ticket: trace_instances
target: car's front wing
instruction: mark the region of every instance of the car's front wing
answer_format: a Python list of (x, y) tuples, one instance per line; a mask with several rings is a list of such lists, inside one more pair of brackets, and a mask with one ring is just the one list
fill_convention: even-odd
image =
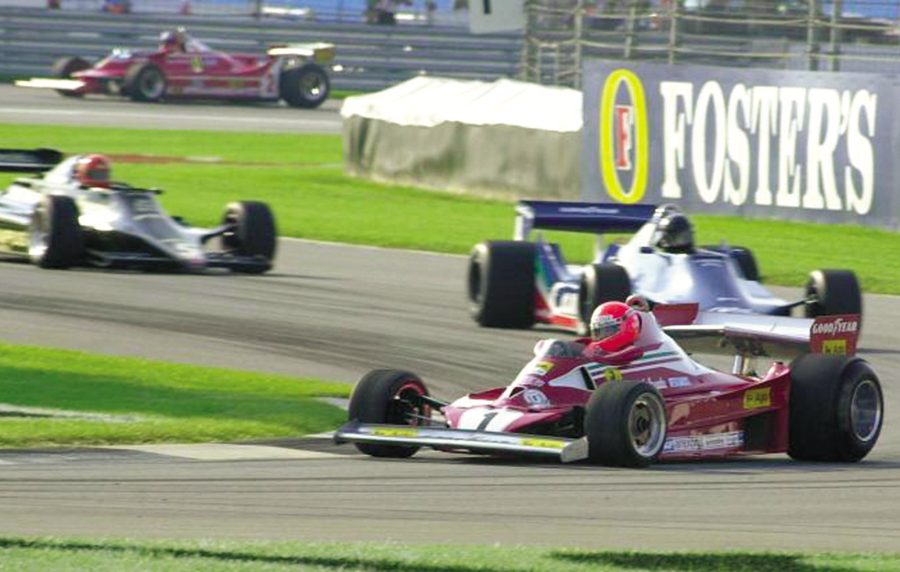
[(333, 438), (336, 443), (344, 443), (348, 442), (404, 446), (421, 446), (444, 450), (462, 450), (477, 453), (492, 454), (533, 455), (557, 459), (564, 463), (586, 459), (588, 455), (587, 443), (586, 439), (573, 439), (547, 436), (512, 433), (476, 431), (433, 426), (414, 426), (367, 424), (351, 421), (336, 431)]

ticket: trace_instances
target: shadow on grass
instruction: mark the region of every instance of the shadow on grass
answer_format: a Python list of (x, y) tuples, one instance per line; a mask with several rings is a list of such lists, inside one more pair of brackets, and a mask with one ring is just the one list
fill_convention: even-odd
[(853, 568), (831, 565), (816, 565), (803, 561), (804, 556), (788, 554), (758, 554), (744, 553), (722, 554), (674, 554), (643, 552), (595, 552), (557, 551), (550, 553), (551, 557), (568, 563), (595, 566), (613, 566), (626, 570), (654, 570), (659, 569), (675, 571), (706, 572), (733, 571), (764, 572), (852, 572)]
[(201, 559), (226, 563), (244, 563), (260, 565), (315, 566), (345, 571), (361, 570), (383, 572), (476, 572), (485, 570), (483, 566), (449, 565), (432, 565), (414, 561), (408, 562), (384, 558), (363, 558), (348, 556), (332, 556), (304, 555), (288, 556), (266, 554), (247, 551), (214, 550), (208, 549), (147, 546), (123, 544), (106, 544), (76, 541), (53, 541), (7, 538), (0, 538), (0, 549), (17, 549), (50, 550), (65, 552), (84, 552), (105, 553), (111, 555), (129, 553), (151, 558), (170, 558)]

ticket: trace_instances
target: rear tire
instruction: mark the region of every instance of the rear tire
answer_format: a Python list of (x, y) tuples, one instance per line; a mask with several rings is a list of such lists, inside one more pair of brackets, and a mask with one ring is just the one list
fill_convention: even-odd
[(794, 459), (808, 461), (855, 462), (865, 457), (878, 441), (883, 420), (883, 396), (878, 378), (868, 363), (858, 358), (808, 353), (792, 362), (790, 373), (791, 381), (789, 409), (789, 443), (788, 454)]
[(281, 72), (280, 83), (280, 96), (289, 106), (301, 108), (315, 108), (319, 106), (327, 99), (330, 92), (330, 81), (326, 72), (321, 66), (311, 63), (307, 63), (301, 66), (290, 68)]
[(28, 232), (29, 242), (29, 257), (32, 262), (42, 268), (49, 269), (65, 269), (80, 263), (84, 255), (84, 237), (79, 222), (79, 213), (77, 205), (71, 197), (58, 195), (47, 195), (40, 202), (33, 213)]
[(167, 81), (165, 75), (159, 67), (151, 63), (133, 64), (126, 72), (124, 77), (122, 91), (134, 101), (141, 102), (158, 102), (165, 97), (167, 89)]
[(255, 201), (241, 201), (228, 204), (223, 217), (223, 224), (230, 225), (231, 229), (223, 234), (221, 239), (223, 250), (239, 256), (260, 258), (260, 266), (239, 268), (235, 271), (247, 273), (262, 273), (270, 269), (275, 255), (277, 236), (274, 216), (267, 203)]
[[(71, 79), (74, 73), (86, 70), (92, 67), (88, 61), (80, 57), (64, 57), (55, 61), (52, 67), (52, 76), (61, 79)], [(56, 90), (57, 93), (65, 97), (83, 97), (82, 93), (75, 93), (65, 90)]]
[(645, 467), (655, 462), (665, 446), (667, 423), (665, 403), (658, 390), (650, 383), (635, 381), (609, 381), (602, 384), (592, 395), (588, 401), (585, 412), (585, 434), (588, 441), (590, 461), (595, 464), (629, 467)]
[(467, 277), (470, 314), (479, 325), (486, 327), (515, 328), (530, 328), (534, 325), (535, 277), (536, 249), (534, 243), (515, 241), (491, 241), (477, 244), (471, 252)]
[(584, 331), (587, 331), (591, 316), (596, 307), (608, 301), (625, 301), (631, 293), (631, 283), (627, 271), (621, 266), (609, 263), (591, 265), (585, 268), (581, 278), (578, 297), (579, 303), (579, 311)]
[(760, 275), (757, 263), (754, 254), (749, 248), (743, 247), (733, 247), (714, 245), (700, 247), (704, 249), (728, 255), (737, 263), (742, 277), (747, 280), (759, 282)]
[[(349, 402), (348, 415), (349, 420), (369, 424), (420, 425), (422, 420), (417, 418), (411, 423), (407, 415), (412, 413), (426, 417), (430, 416), (430, 407), (421, 403), (414, 403), (416, 395), (428, 395), (428, 391), (421, 379), (413, 373), (397, 370), (381, 369), (371, 371), (360, 380), (354, 389)], [(374, 457), (403, 458), (410, 457), (420, 449), (416, 446), (404, 446), (356, 443), (357, 449), (363, 453)]]
[(848, 270), (817, 270), (810, 273), (805, 289), (807, 299), (813, 296), (814, 300), (805, 304), (805, 314), (809, 319), (821, 316), (841, 314), (862, 314), (862, 298), (860, 288), (855, 274)]

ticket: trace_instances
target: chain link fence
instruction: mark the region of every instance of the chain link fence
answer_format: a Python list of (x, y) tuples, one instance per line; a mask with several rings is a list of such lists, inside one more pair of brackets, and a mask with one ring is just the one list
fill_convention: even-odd
[(567, 0), (526, 0), (527, 19), (522, 60), (522, 74), (527, 81), (580, 87), (581, 60), (587, 57), (620, 60), (646, 60), (726, 66), (833, 71), (900, 72), (900, 0), (837, 0), (827, 3), (815, 0)]

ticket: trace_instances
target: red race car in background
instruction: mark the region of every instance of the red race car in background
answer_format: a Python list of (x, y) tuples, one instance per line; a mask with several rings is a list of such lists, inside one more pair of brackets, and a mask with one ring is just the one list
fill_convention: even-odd
[(54, 78), (36, 78), (16, 82), (18, 86), (58, 90), (61, 95), (75, 97), (91, 94), (124, 96), (136, 101), (150, 102), (181, 98), (272, 101), (283, 100), (292, 107), (311, 108), (319, 106), (330, 94), (330, 81), (324, 65), (334, 58), (334, 45), (325, 43), (280, 45), (270, 47), (264, 56), (240, 54), (228, 54), (212, 49), (180, 29), (162, 33), (159, 49), (152, 51), (135, 51), (116, 49), (94, 65), (79, 57), (68, 57), (58, 60), (53, 67)]
[[(349, 402), (349, 422), (335, 433), (335, 442), (353, 442), (361, 452), (378, 457), (408, 457), (424, 446), (447, 452), (537, 456), (566, 462), (584, 460), (604, 465), (642, 467), (660, 460), (712, 459), (744, 454), (787, 453), (794, 459), (854, 463), (867, 455), (878, 439), (883, 419), (883, 397), (878, 377), (865, 361), (853, 356), (860, 324), (858, 315), (828, 316), (802, 322), (778, 317), (698, 313), (696, 305), (658, 306), (652, 311), (639, 301), (632, 306), (640, 313), (641, 333), (632, 346), (617, 352), (598, 351), (590, 338), (573, 341), (542, 340), (535, 346), (534, 357), (509, 385), (466, 395), (449, 404), (432, 397), (417, 375), (399, 370), (373, 370), (358, 383)], [(689, 355), (691, 351), (718, 353), (725, 350), (735, 358), (730, 374), (704, 366)], [(774, 358), (795, 357), (789, 366)]]

